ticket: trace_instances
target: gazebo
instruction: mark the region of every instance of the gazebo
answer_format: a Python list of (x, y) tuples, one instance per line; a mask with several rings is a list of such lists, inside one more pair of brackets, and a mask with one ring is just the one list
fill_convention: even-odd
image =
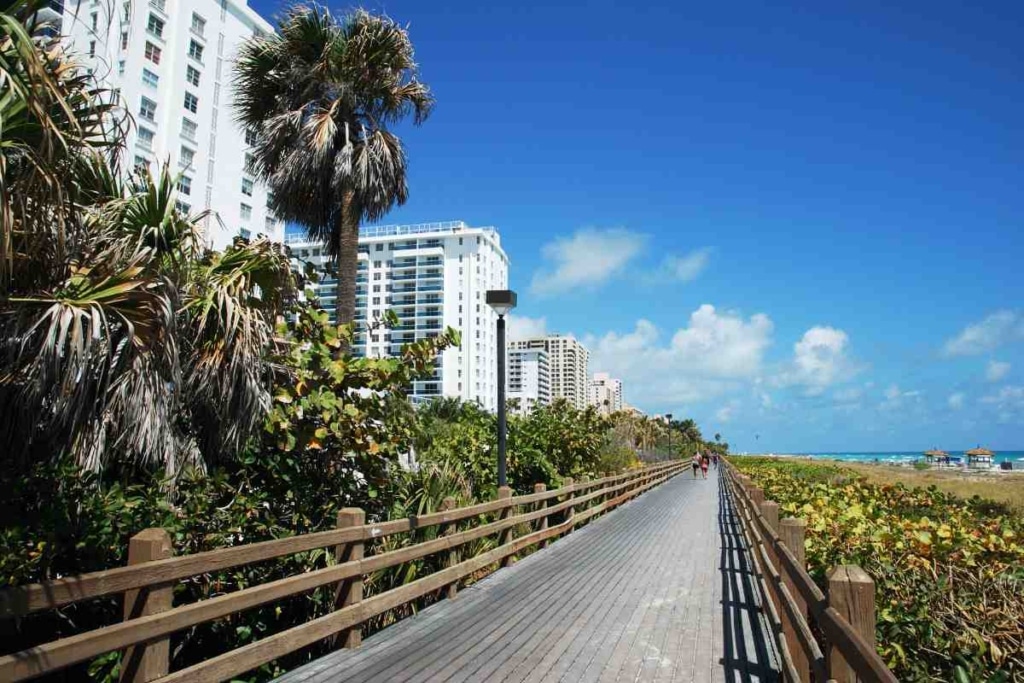
[(965, 452), (968, 467), (983, 468), (991, 468), (993, 464), (993, 459), (994, 453), (988, 449), (980, 447), (969, 450)]
[(923, 454), (926, 460), (929, 464), (949, 464), (949, 455), (947, 452), (937, 449), (933, 449), (924, 452)]

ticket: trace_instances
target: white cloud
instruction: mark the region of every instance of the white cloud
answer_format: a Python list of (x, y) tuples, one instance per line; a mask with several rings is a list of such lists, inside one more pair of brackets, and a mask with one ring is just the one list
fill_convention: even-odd
[(945, 343), (943, 351), (946, 356), (952, 356), (975, 355), (990, 351), (1004, 344), (1017, 340), (1024, 339), (1024, 320), (1016, 311), (1002, 310), (988, 316), (981, 321), (967, 326), (956, 336), (950, 339)]
[(507, 317), (507, 335), (509, 340), (516, 340), (533, 338), (547, 336), (547, 331), (546, 318), (542, 317), (536, 318), (532, 318), (525, 316), (510, 314)]
[(552, 295), (579, 288), (590, 288), (601, 284), (618, 274), (640, 253), (646, 241), (646, 236), (623, 229), (581, 229), (569, 237), (560, 237), (542, 246), (542, 257), (549, 262), (549, 268), (536, 272), (531, 283), (531, 290), (538, 295)]
[(965, 394), (961, 392), (957, 392), (950, 395), (947, 400), (948, 405), (951, 409), (958, 410), (963, 408), (965, 400)]
[(659, 329), (650, 321), (639, 319), (633, 331), (623, 334), (611, 332), (599, 337), (589, 335), (582, 340), (591, 350), (591, 367), (621, 378), (633, 394), (643, 396), (645, 402), (654, 405), (674, 405), (695, 403), (713, 399), (755, 378), (761, 370), (764, 352), (771, 342), (773, 323), (765, 314), (756, 314), (747, 319), (734, 312), (718, 312), (712, 305), (704, 304), (691, 314), (687, 326), (677, 330), (666, 344)]
[(734, 399), (730, 401), (716, 411), (715, 416), (716, 420), (721, 423), (725, 423), (730, 422), (733, 418), (740, 405), (739, 401)]
[(1003, 362), (992, 360), (990, 360), (986, 369), (986, 379), (991, 382), (997, 382), (1005, 378), (1008, 374), (1011, 368), (1011, 364), (1007, 362)]
[(690, 282), (696, 279), (707, 266), (711, 252), (710, 248), (702, 248), (680, 256), (670, 255), (665, 258), (661, 271), (666, 277), (684, 282)]
[(1024, 416), (1024, 386), (1017, 386), (1009, 385), (1003, 387), (995, 394), (983, 397), (979, 400), (984, 404), (988, 404), (995, 408), (998, 420), (1003, 423), (1008, 423), (1012, 421), (1020, 421)]
[(890, 413), (898, 411), (906, 405), (920, 403), (922, 393), (918, 390), (903, 390), (896, 384), (892, 384), (887, 387), (883, 393), (884, 399), (879, 405), (879, 410), (884, 413)]
[(849, 338), (845, 331), (828, 326), (816, 326), (807, 330), (799, 341), (794, 344), (794, 355), (790, 366), (780, 374), (776, 381), (782, 385), (803, 385), (807, 395), (819, 395), (829, 386), (837, 382), (847, 379), (855, 373), (856, 369), (848, 356)]

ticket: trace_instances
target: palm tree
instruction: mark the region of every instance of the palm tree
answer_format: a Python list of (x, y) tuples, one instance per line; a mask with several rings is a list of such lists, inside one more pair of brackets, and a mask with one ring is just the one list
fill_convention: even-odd
[(334, 322), (341, 324), (354, 320), (359, 225), (362, 220), (375, 221), (407, 199), (406, 158), (402, 141), (387, 129), (411, 114), (416, 125), (424, 122), (434, 103), (428, 87), (418, 80), (409, 33), (391, 19), (357, 10), (339, 20), (323, 7), (312, 5), (289, 9), (276, 34), (252, 38), (241, 46), (235, 69), (236, 119), (244, 128), (255, 133), (254, 170), (272, 191), (271, 209), (279, 218), (304, 224), (310, 239), (323, 242), (336, 267), (337, 285)]
[(291, 276), (283, 250), (266, 242), (238, 243), (221, 255), (203, 250), (198, 223), (205, 216), (184, 216), (175, 206), (176, 179), (165, 166), (155, 179), (147, 172), (124, 181), (117, 164), (124, 138), (109, 123), (125, 120), (124, 113), (44, 28), (33, 23), (39, 0), (18, 0), (0, 13), (0, 81), (11, 85), (0, 99), (0, 161), (3, 267), (0, 271), (0, 433), (0, 453), (14, 466), (70, 454), (80, 465), (97, 470), (112, 461), (158, 466), (172, 476), (187, 462), (198, 464), (236, 452), (261, 425), (270, 402), (270, 365), (263, 360), (273, 342), (272, 326), (290, 291)]

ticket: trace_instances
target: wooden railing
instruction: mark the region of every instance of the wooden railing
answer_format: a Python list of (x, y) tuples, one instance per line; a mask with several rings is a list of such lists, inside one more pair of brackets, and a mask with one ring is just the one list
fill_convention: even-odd
[[(20, 681), (59, 670), (113, 651), (123, 651), (121, 681), (205, 681), (229, 679), (312, 644), (329, 639), (340, 647), (357, 647), (361, 641), (361, 625), (374, 617), (441, 590), (450, 598), (456, 595), (459, 581), (495, 564), (508, 565), (515, 555), (532, 546), (545, 544), (680, 473), (685, 464), (678, 460), (592, 481), (565, 479), (563, 487), (549, 491), (540, 483), (530, 495), (515, 496), (504, 486), (495, 501), (454, 509), (454, 499), (446, 499), (444, 511), (374, 524), (365, 524), (363, 510), (350, 507), (339, 512), (336, 529), (173, 558), (170, 538), (164, 529), (145, 529), (130, 540), (128, 566), (0, 591), (0, 618), (12, 618), (118, 593), (124, 596), (124, 621), (0, 657), (0, 681)], [(328, 614), (170, 674), (169, 636), (185, 629), (332, 584), (336, 590), (335, 610)], [(195, 576), (317, 549), (334, 548), (336, 562), (326, 567), (247, 588), (190, 604), (173, 606), (174, 583)], [(443, 552), (445, 568), (422, 578), (364, 599), (362, 581), (366, 575)], [(364, 556), (365, 544), (387, 536), (438, 526), (437, 538), (392, 551)], [(498, 534), (499, 546), (463, 561), (456, 551), (461, 545)], [(484, 514), (496, 514), (497, 520), (458, 531), (458, 521), (478, 522)], [(527, 524), (530, 533), (514, 537)]]
[[(768, 616), (775, 630), (781, 655), (783, 679), (791, 682), (896, 683), (896, 678), (875, 650), (874, 584), (869, 575), (857, 566), (837, 566), (829, 573), (828, 595), (820, 589), (806, 570), (804, 549), (805, 521), (797, 518), (779, 519), (779, 504), (765, 499), (764, 492), (730, 463), (725, 462), (725, 480), (737, 509), (740, 525), (754, 561), (754, 568), (763, 594), (767, 595)], [(823, 643), (819, 643), (816, 633), (821, 635)]]

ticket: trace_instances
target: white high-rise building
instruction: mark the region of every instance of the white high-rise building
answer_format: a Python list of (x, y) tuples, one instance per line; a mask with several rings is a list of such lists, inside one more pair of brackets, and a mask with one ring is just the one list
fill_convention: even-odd
[[(492, 227), (470, 227), (462, 221), (411, 225), (364, 227), (360, 232), (356, 308), (357, 333), (353, 349), (355, 355), (377, 357), (397, 355), (404, 343), (437, 336), (448, 326), (460, 330), (462, 346), (446, 350), (438, 361), (433, 379), (415, 382), (411, 396), (415, 402), (439, 396), (455, 397), (474, 402), (493, 412), (497, 407), (497, 370), (496, 313), (485, 302), (487, 290), (508, 288), (509, 259), (501, 247), (498, 231)], [(291, 236), (286, 239), (294, 258), (322, 267), (328, 262), (322, 245)], [(316, 287), (320, 305), (333, 314), (337, 281), (325, 277)], [(367, 321), (373, 321), (390, 308), (401, 320), (397, 328), (368, 331)]]
[(526, 414), (539, 405), (548, 405), (551, 399), (550, 378), (550, 370), (547, 352), (542, 349), (521, 349), (509, 348), (507, 360), (508, 373), (507, 382), (507, 398), (518, 400), (518, 412)]
[(613, 378), (607, 373), (595, 373), (593, 377), (588, 383), (588, 396), (589, 404), (598, 408), (599, 412), (610, 414), (623, 409), (622, 394), (622, 381)]
[(589, 351), (573, 336), (552, 335), (547, 337), (519, 340), (510, 343), (510, 348), (517, 350), (543, 349), (547, 353), (550, 370), (552, 399), (563, 398), (578, 409), (584, 409), (588, 404), (588, 393), (587, 389), (589, 356)]
[(167, 161), (173, 173), (182, 173), (178, 193), (179, 208), (194, 213), (209, 209), (216, 213), (204, 222), (208, 245), (222, 249), (237, 235), (255, 238), (262, 235), (281, 241), (284, 227), (267, 209), (267, 192), (248, 171), (248, 135), (235, 123), (232, 105), (232, 64), (240, 44), (251, 36), (273, 32), (272, 26), (241, 0), (115, 0), (67, 0), (62, 21), (62, 33), (68, 36), (69, 46), (106, 87), (118, 93), (135, 122), (128, 133), (125, 163), (133, 166), (148, 165), (154, 172)]

